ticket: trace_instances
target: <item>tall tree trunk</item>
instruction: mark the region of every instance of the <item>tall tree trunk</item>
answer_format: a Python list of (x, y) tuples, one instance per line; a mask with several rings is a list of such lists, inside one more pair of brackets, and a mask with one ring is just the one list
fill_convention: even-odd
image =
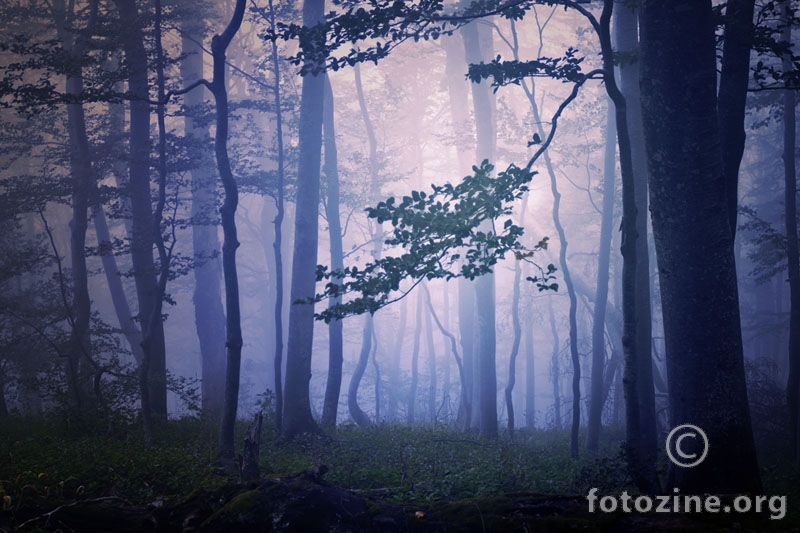
[(604, 162), (603, 193), (602, 213), (597, 268), (597, 281), (592, 322), (592, 364), (590, 388), (589, 414), (587, 428), (587, 450), (594, 452), (598, 451), (603, 409), (606, 397), (603, 389), (606, 358), (605, 319), (608, 298), (610, 259), (615, 193), (616, 147), (616, 128), (613, 104), (609, 99), (608, 106), (606, 140)]
[[(650, 178), (650, 208), (658, 260), (670, 395), (669, 400), (671, 425), (694, 424), (704, 431), (714, 452), (695, 468), (673, 468), (670, 473), (675, 486), (685, 493), (760, 492), (761, 486), (747, 402), (736, 274), (725, 180), (717, 116), (715, 39), (713, 9), (710, 1), (672, 3), (644, 0), (640, 17), (642, 58), (640, 83)], [(684, 439), (683, 453), (701, 452), (700, 444)]]
[[(796, 151), (796, 122), (795, 117), (796, 95), (795, 90), (788, 89), (783, 92), (783, 142), (785, 222), (787, 249), (788, 275), (790, 301), (789, 336), (789, 371), (787, 383), (787, 402), (789, 414), (790, 441), (795, 454), (795, 465), (800, 471), (800, 253), (798, 249), (797, 196), (797, 184), (795, 163)], [(793, 14), (789, 0), (784, 0), (781, 6), (781, 17), (784, 25), (780, 40), (789, 47), (791, 40), (791, 27)], [(791, 54), (787, 52), (782, 59), (783, 75), (790, 75), (794, 69)]]
[[(496, 358), (495, 299), (495, 287), (494, 274), (490, 273), (475, 279), (475, 305), (477, 324), (475, 330), (477, 339), (476, 366), (477, 385), (479, 400), (477, 406), (480, 436), (487, 438), (494, 438), (498, 436)], [(476, 133), (476, 156), (477, 162), (494, 159), (495, 143), (494, 104), (489, 83), (471, 83)], [(476, 22), (465, 25), (461, 30), (464, 42), (465, 57), (467, 64), (476, 64), (487, 61), (491, 54), (492, 29)], [(485, 221), (481, 229), (488, 232), (491, 228), (491, 222)]]
[(228, 25), (221, 35), (216, 35), (212, 38), (213, 74), (211, 89), (215, 99), (216, 113), (215, 154), (218, 170), (224, 191), (224, 198), (220, 211), (223, 234), (222, 260), (226, 299), (226, 360), (225, 391), (219, 438), (220, 459), (229, 470), (234, 465), (234, 429), (238, 405), (242, 343), (238, 277), (236, 263), (236, 251), (239, 245), (235, 217), (238, 201), (238, 187), (231, 170), (227, 149), (228, 129), (228, 103), (225, 76), (226, 49), (239, 29), (244, 16), (245, 0), (236, 0), (234, 12)]
[(415, 325), (411, 365), (411, 381), (408, 394), (407, 405), (407, 423), (412, 426), (415, 422), (415, 417), (416, 397), (418, 385), (418, 365), (420, 345), (420, 337), (422, 329), (422, 301), (419, 293), (416, 298)]
[(428, 392), (428, 420), (430, 424), (435, 426), (437, 416), (437, 404), (436, 400), (437, 396), (437, 371), (435, 347), (433, 336), (433, 332), (431, 320), (431, 313), (425, 313), (426, 342), (427, 340), (428, 362), (429, 383)]
[[(85, 246), (88, 221), (89, 195), (95, 184), (83, 104), (77, 102), (67, 104), (67, 125), (69, 141), (69, 159), (70, 163), (72, 219), (70, 223), (70, 255), (72, 271), (72, 303), (69, 311), (71, 331), (70, 346), (67, 358), (67, 380), (72, 403), (79, 411), (88, 408), (92, 395), (92, 371), (89, 367), (91, 356), (90, 321), (91, 315), (91, 303), (88, 288), (88, 272), (86, 263)], [(54, 5), (58, 37), (75, 64), (66, 75), (66, 94), (78, 97), (84, 89), (81, 61), (86, 50), (87, 40), (81, 37), (75, 38), (71, 33), (74, 22), (72, 6), (68, 9), (62, 0)], [(93, 2), (89, 24), (93, 25), (97, 12), (97, 3)]]
[(362, 333), (362, 342), (360, 354), (349, 385), (348, 392), (348, 407), (351, 415), (356, 423), (362, 427), (368, 427), (372, 424), (367, 414), (359, 407), (357, 396), (360, 383), (362, 379), (368, 363), (371, 347), (373, 332), (373, 317), (371, 313), (364, 316), (364, 327)]
[[(639, 65), (637, 61), (624, 62), (619, 66), (620, 78), (620, 89), (626, 102), (626, 112), (630, 143), (630, 154), (634, 185), (635, 223), (637, 238), (635, 244), (636, 265), (635, 274), (635, 312), (636, 316), (635, 353), (637, 364), (636, 396), (638, 403), (638, 451), (643, 471), (642, 479), (649, 479), (648, 484), (655, 486), (654, 466), (656, 462), (657, 436), (652, 360), (651, 284), (648, 239), (648, 176), (641, 113), (641, 100), (639, 92)], [(638, 54), (638, 11), (624, 4), (618, 4), (614, 15), (617, 50), (632, 57)]]
[(744, 124), (747, 89), (750, 75), (750, 52), (753, 42), (753, 32), (754, 0), (728, 0), (726, 4), (723, 48), (717, 105), (725, 187), (724, 191), (727, 204), (727, 212), (731, 235), (735, 237), (737, 226), (738, 198), (738, 175), (745, 144), (745, 131)]
[(525, 427), (534, 429), (536, 421), (535, 400), (535, 367), (533, 329), (533, 319), (532, 304), (527, 304), (528, 311), (525, 315), (523, 329), (523, 341), (525, 360)]
[(552, 302), (552, 294), (548, 299), (548, 304), (549, 320), (553, 342), (553, 347), (551, 361), (551, 374), (554, 404), (554, 423), (556, 428), (561, 428), (563, 424), (562, 420), (561, 405), (560, 379), (561, 375), (559, 356), (560, 356), (560, 342)]
[[(327, 201), (325, 205), (329, 231), (331, 262), (331, 270), (343, 270), (343, 257), (342, 234), (339, 207), (340, 201), (337, 151), (334, 124), (334, 104), (333, 93), (327, 74), (325, 80), (325, 99), (323, 110), (324, 154), (325, 152), (324, 168), (327, 184)], [(329, 324), (329, 367), (321, 422), (324, 429), (329, 430), (335, 429), (337, 417), (342, 378), (343, 352), (342, 320), (334, 319)], [(331, 307), (341, 303), (341, 297), (331, 297), (328, 302)]]
[(399, 402), (400, 378), (400, 361), (402, 354), (407, 322), (407, 303), (408, 299), (404, 298), (401, 303), (400, 319), (400, 323), (397, 330), (397, 335), (389, 363), (388, 376), (388, 381), (389, 387), (387, 401), (387, 420), (392, 423), (396, 422), (398, 419), (397, 411)]
[(371, 359), (375, 376), (375, 418), (376, 422), (381, 422), (381, 404), (382, 400), (381, 385), (381, 377), (380, 368), (377, 360), (378, 344), (378, 337), (376, 328), (373, 325), (373, 334)]
[[(274, 78), (272, 87), (275, 110), (277, 174), (276, 195), (276, 213), (274, 221), (274, 232), (273, 250), (275, 265), (275, 291), (274, 320), (275, 342), (273, 358), (273, 365), (275, 397), (275, 428), (277, 432), (282, 431), (283, 419), (283, 362), (284, 340), (283, 316), (284, 306), (283, 301), (284, 289), (283, 256), (282, 248), (283, 242), (283, 222), (285, 214), (284, 200), (285, 176), (285, 165), (283, 131), (283, 120), (281, 90), (281, 72), (277, 41), (272, 41), (271, 53), (272, 69)], [(276, 28), (275, 13), (273, 1), (268, 0), (270, 25), (273, 30)]]
[(466, 387), (465, 370), (465, 366), (463, 361), (458, 352), (458, 344), (455, 337), (439, 319), (432, 304), (427, 286), (423, 283), (422, 287), (426, 296), (426, 302), (430, 313), (434, 321), (442, 334), (450, 340), (451, 352), (456, 362), (459, 373), (461, 388), (461, 396), (459, 412), (463, 412), (468, 421), (471, 409), (470, 398)]
[[(514, 436), (515, 421), (514, 417), (513, 394), (516, 381), (516, 363), (522, 338), (522, 328), (519, 313), (519, 308), (521, 292), (520, 286), (522, 274), (522, 269), (521, 260), (516, 260), (514, 264), (514, 274), (511, 309), (513, 334), (512, 345), (509, 361), (509, 367), (508, 380), (505, 389), (505, 399), (508, 421), (508, 434), (512, 440)], [(521, 199), (522, 205), (520, 212), (519, 226), (525, 227), (525, 216), (527, 211), (528, 193), (525, 193)]]
[(141, 324), (153, 324), (148, 335), (143, 331), (143, 355), (142, 366), (145, 370), (149, 393), (143, 400), (143, 411), (150, 410), (153, 416), (166, 418), (167, 412), (166, 389), (166, 359), (163, 324), (160, 317), (152, 317), (151, 313), (157, 308), (158, 285), (153, 254), (153, 218), (150, 188), (150, 120), (147, 59), (140, 16), (134, 0), (115, 0), (121, 23), (123, 45), (127, 68), (128, 91), (131, 96), (129, 111), (130, 134), (129, 139), (130, 164), (128, 189), (131, 207), (131, 251), (138, 304), (138, 316)]
[(141, 364), (143, 358), (142, 347), (142, 334), (134, 320), (122, 282), (122, 276), (119, 270), (113, 248), (107, 220), (97, 187), (94, 187), (92, 193), (92, 219), (97, 239), (102, 264), (116, 316), (120, 325), (120, 329), (126, 339), (137, 364)]
[[(311, 366), (314, 320), (314, 307), (312, 303), (297, 303), (298, 301), (313, 298), (315, 294), (318, 235), (318, 214), (324, 90), (324, 74), (308, 74), (303, 77), (301, 95), (299, 130), (299, 161), (297, 179), (296, 208), (292, 271), (286, 374), (284, 397), (283, 435), (290, 438), (302, 433), (319, 431), (311, 413), (309, 384), (311, 376)], [(308, 28), (323, 20), (324, 0), (307, 0), (303, 6), (303, 24)]]
[[(361, 352), (349, 386), (348, 395), (348, 403), (350, 412), (357, 424), (363, 427), (370, 425), (369, 418), (359, 406), (357, 397), (358, 389), (369, 359), (374, 325), (374, 318), (371, 312), (365, 318)], [(368, 139), (369, 151), (370, 188), (369, 196), (370, 202), (376, 201), (380, 189), (378, 181), (377, 141), (368, 111), (362, 85), (360, 65), (356, 64), (354, 68), (355, 84), (360, 111), (365, 124)], [(383, 237), (380, 223), (376, 225), (371, 232), (372, 248), (371, 252), (374, 260), (378, 260), (381, 255)]]
[[(225, 358), (225, 316), (222, 303), (221, 288), (221, 265), (218, 257), (219, 249), (216, 206), (217, 197), (216, 176), (211, 169), (206, 153), (202, 153), (196, 167), (191, 170), (192, 216), (192, 244), (195, 263), (193, 298), (195, 324), (199, 342), (202, 374), (201, 398), (203, 411), (217, 424), (222, 414), (224, 396)], [(200, 35), (193, 21), (183, 20), (182, 50), (185, 57), (181, 64), (181, 74), (184, 83), (192, 83), (203, 77), (203, 49), (189, 34)], [(207, 145), (210, 138), (208, 128), (195, 120), (193, 115), (201, 112), (204, 99), (202, 91), (191, 91), (183, 98), (188, 111), (184, 119), (184, 135)]]

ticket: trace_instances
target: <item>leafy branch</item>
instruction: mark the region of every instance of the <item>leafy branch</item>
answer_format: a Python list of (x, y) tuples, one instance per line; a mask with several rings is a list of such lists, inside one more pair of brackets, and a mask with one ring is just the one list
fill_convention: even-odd
[[(366, 211), (367, 215), (379, 223), (390, 222), (394, 228), (384, 244), (400, 247), (404, 251), (401, 255), (383, 257), (362, 267), (354, 266), (332, 271), (320, 264), (317, 268), (317, 281), (327, 281), (324, 292), (315, 296), (315, 302), (347, 295), (358, 295), (353, 298), (316, 314), (316, 319), (328, 321), (366, 312), (372, 312), (401, 299), (423, 280), (465, 278), (470, 280), (492, 271), (492, 267), (509, 252), (513, 252), (518, 260), (528, 260), (536, 250), (547, 249), (547, 237), (529, 250), (519, 242), (524, 230), (508, 218), (499, 232), (493, 225), (499, 217), (510, 215), (513, 202), (522, 197), (535, 172), (513, 165), (493, 176), (494, 166), (485, 160), (473, 169), (473, 173), (458, 184), (431, 185), (431, 192), (413, 191), (398, 202), (393, 196)], [(540, 283), (540, 290), (556, 288), (547, 284), (556, 268), (549, 264), (541, 279), (533, 278)], [(480, 228), (484, 221), (492, 222), (492, 229), (487, 231)], [(400, 290), (405, 279), (411, 280), (411, 286)]]

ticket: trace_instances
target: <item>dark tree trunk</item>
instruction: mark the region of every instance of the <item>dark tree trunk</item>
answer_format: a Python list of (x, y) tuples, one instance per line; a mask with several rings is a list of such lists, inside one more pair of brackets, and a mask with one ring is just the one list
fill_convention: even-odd
[[(92, 398), (93, 369), (90, 368), (91, 354), (90, 324), (91, 304), (88, 288), (88, 273), (85, 254), (86, 234), (88, 227), (89, 196), (95, 185), (89, 142), (86, 126), (84, 109), (82, 103), (71, 103), (67, 106), (67, 125), (69, 141), (69, 159), (70, 163), (72, 219), (70, 223), (70, 254), (72, 273), (72, 290), (73, 296), (69, 312), (71, 332), (70, 345), (67, 357), (67, 381), (72, 404), (79, 410), (87, 409)], [(78, 96), (84, 91), (82, 68), (80, 64), (87, 45), (86, 38), (72, 36), (73, 13), (60, 1), (54, 7), (59, 38), (75, 64), (66, 75), (66, 94)], [(96, 17), (97, 4), (93, 1), (90, 26)]]
[[(325, 100), (323, 108), (324, 159), (324, 169), (327, 182), (327, 190), (326, 215), (329, 229), (331, 264), (331, 270), (343, 270), (342, 233), (339, 208), (340, 201), (337, 151), (334, 124), (334, 102), (332, 89), (327, 75), (325, 81)], [(325, 430), (335, 430), (342, 381), (343, 345), (342, 321), (334, 319), (329, 324), (329, 364), (321, 424)], [(330, 297), (329, 306), (334, 306), (341, 302), (341, 297)]]
[[(220, 420), (224, 401), (225, 355), (225, 318), (221, 293), (221, 265), (218, 257), (219, 249), (216, 206), (217, 195), (216, 176), (211, 169), (206, 154), (202, 153), (196, 167), (191, 170), (192, 187), (192, 243), (195, 262), (193, 299), (195, 324), (199, 342), (202, 373), (201, 399), (203, 411), (216, 423)], [(185, 58), (181, 64), (181, 73), (184, 83), (191, 83), (203, 77), (203, 51), (195, 40), (184, 34), (182, 41), (182, 48)], [(202, 91), (190, 91), (184, 99), (188, 112), (184, 120), (184, 135), (206, 143), (210, 139), (208, 128), (196, 122), (192, 115), (201, 112), (204, 100)], [(184, 31), (198, 34), (193, 23), (183, 20)]]
[[(516, 363), (522, 338), (522, 327), (519, 315), (519, 310), (521, 291), (522, 266), (520, 260), (516, 260), (514, 264), (514, 274), (511, 309), (513, 334), (512, 345), (509, 361), (509, 371), (507, 384), (504, 391), (508, 422), (507, 426), (509, 437), (513, 440), (515, 424), (514, 415), (513, 394), (516, 381)], [(519, 225), (525, 228), (525, 217), (527, 210), (528, 195), (526, 192), (521, 199), (522, 205), (520, 212)]]
[(750, 71), (750, 52), (753, 42), (753, 32), (754, 0), (728, 0), (726, 4), (723, 51), (717, 105), (725, 187), (724, 191), (727, 204), (727, 211), (731, 235), (735, 237), (737, 226), (738, 196), (738, 175), (745, 144), (745, 132), (744, 125), (746, 97)]
[[(314, 320), (314, 306), (310, 303), (298, 303), (298, 300), (313, 298), (315, 294), (318, 235), (318, 214), (324, 90), (324, 74), (308, 74), (303, 77), (300, 109), (299, 132), (299, 163), (297, 177), (296, 208), (292, 271), (286, 375), (284, 396), (283, 435), (289, 439), (301, 433), (320, 431), (312, 416), (309, 396)], [(303, 7), (303, 25), (310, 27), (323, 20), (324, 0), (308, 0)]]
[(212, 38), (213, 74), (211, 88), (215, 98), (216, 111), (215, 153), (218, 170), (224, 191), (223, 205), (220, 210), (223, 233), (222, 260), (226, 301), (226, 360), (225, 391), (219, 438), (220, 457), (224, 465), (229, 468), (233, 466), (234, 456), (234, 429), (238, 405), (242, 341), (239, 295), (238, 276), (236, 266), (236, 251), (239, 245), (235, 220), (235, 215), (238, 204), (238, 189), (236, 181), (232, 174), (227, 148), (228, 130), (228, 104), (225, 74), (226, 50), (241, 24), (245, 8), (245, 0), (237, 0), (231, 20), (223, 33)]
[[(795, 466), (800, 470), (800, 253), (798, 249), (797, 196), (797, 184), (795, 163), (796, 153), (796, 122), (795, 118), (796, 90), (788, 89), (783, 92), (783, 142), (785, 221), (790, 305), (789, 332), (789, 373), (787, 383), (787, 402), (789, 414), (790, 441), (795, 454)], [(791, 43), (791, 32), (792, 12), (790, 2), (786, 0), (781, 4), (784, 28), (781, 37), (782, 43)], [(785, 75), (793, 72), (791, 54), (786, 53), (782, 59), (782, 67)]]
[(260, 410), (254, 417), (254, 419), (248, 430), (244, 440), (242, 459), (240, 470), (240, 483), (247, 483), (258, 480), (260, 476), (259, 461), (261, 432), (263, 416)]
[[(650, 178), (650, 208), (658, 260), (666, 349), (671, 427), (692, 423), (704, 431), (714, 452), (695, 468), (673, 468), (670, 473), (675, 486), (685, 493), (760, 493), (761, 485), (752, 434), (745, 382), (737, 284), (725, 178), (717, 116), (715, 38), (711, 1), (678, 3), (644, 0), (640, 19), (642, 56), (640, 85)], [(702, 450), (689, 444), (685, 438), (682, 452), (693, 453)]]
[[(274, 221), (274, 229), (275, 233), (273, 245), (275, 268), (275, 294), (274, 317), (275, 342), (273, 359), (275, 398), (275, 427), (278, 432), (282, 431), (283, 419), (283, 354), (284, 348), (283, 333), (283, 309), (284, 281), (282, 247), (283, 239), (283, 222), (285, 214), (284, 199), (285, 177), (285, 165), (283, 131), (283, 119), (280, 83), (281, 78), (280, 61), (277, 41), (273, 41), (271, 49), (272, 70), (274, 79), (272, 88), (275, 108), (275, 114), (277, 165), (276, 215)], [(269, 10), (270, 25), (272, 29), (276, 28), (275, 14), (273, 1), (269, 0)]]
[(140, 17), (134, 0), (115, 0), (123, 31), (121, 35), (127, 68), (128, 91), (131, 96), (129, 111), (130, 133), (129, 140), (130, 166), (128, 190), (131, 208), (131, 251), (138, 304), (138, 315), (141, 325), (151, 324), (149, 335), (143, 331), (143, 358), (142, 363), (149, 392), (143, 399), (143, 417), (150, 417), (144, 411), (150, 411), (153, 416), (165, 418), (167, 413), (166, 390), (166, 358), (162, 318), (150, 316), (157, 307), (158, 284), (153, 256), (153, 218), (150, 187), (150, 120), (147, 59)]
[(601, 220), (600, 239), (597, 266), (597, 280), (592, 321), (592, 359), (588, 421), (587, 426), (587, 449), (592, 452), (598, 451), (603, 409), (606, 397), (603, 390), (606, 367), (606, 346), (605, 329), (606, 309), (608, 298), (610, 259), (615, 193), (616, 147), (616, 128), (613, 104), (609, 99), (604, 164), (602, 216)]
[[(633, 175), (635, 211), (635, 226), (637, 237), (635, 243), (636, 266), (635, 273), (635, 355), (637, 363), (636, 397), (638, 402), (638, 447), (644, 474), (640, 479), (649, 479), (648, 484), (655, 486), (653, 469), (656, 461), (657, 437), (651, 343), (652, 332), (649, 249), (647, 236), (648, 202), (648, 176), (641, 113), (641, 100), (639, 92), (639, 64), (637, 60), (619, 65), (620, 89), (626, 102), (626, 112), (630, 143), (630, 156)], [(638, 52), (638, 12), (623, 4), (616, 4), (617, 10), (614, 14), (617, 49), (621, 52), (634, 57)]]

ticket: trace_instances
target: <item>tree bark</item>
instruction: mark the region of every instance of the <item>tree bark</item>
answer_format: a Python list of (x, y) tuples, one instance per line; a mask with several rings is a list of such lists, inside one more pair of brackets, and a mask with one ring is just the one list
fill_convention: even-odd
[(606, 397), (603, 390), (606, 361), (605, 317), (608, 298), (610, 259), (615, 193), (616, 149), (616, 128), (613, 104), (609, 99), (608, 106), (606, 140), (604, 163), (603, 192), (600, 238), (597, 266), (597, 279), (592, 322), (592, 359), (589, 408), (587, 428), (587, 449), (592, 452), (598, 452), (603, 409)]
[(420, 345), (420, 339), (422, 327), (422, 300), (418, 293), (416, 300), (415, 325), (411, 365), (411, 381), (408, 394), (407, 405), (407, 423), (412, 426), (415, 422), (415, 416), (416, 398), (418, 383), (418, 365)]
[[(490, 273), (479, 277), (474, 281), (475, 293), (476, 326), (475, 330), (477, 349), (474, 355), (478, 396), (477, 409), (479, 434), (485, 438), (496, 438), (498, 434), (497, 405), (495, 301), (495, 287), (494, 274)], [(490, 87), (486, 81), (482, 83), (471, 83), (476, 136), (476, 162), (494, 159), (496, 133), (495, 129), (494, 104)], [(465, 58), (467, 64), (477, 64), (488, 60), (491, 55), (491, 28), (472, 22), (461, 29), (464, 42)], [(481, 227), (481, 231), (491, 231), (491, 223), (486, 220)]]
[[(333, 93), (327, 74), (325, 80), (325, 99), (323, 110), (324, 154), (325, 152), (324, 168), (327, 184), (326, 215), (329, 229), (331, 264), (332, 271), (344, 269), (343, 260), (342, 232), (340, 218), (340, 189), (338, 171), (338, 162), (334, 122), (334, 104)], [(321, 425), (326, 430), (335, 429), (342, 381), (343, 349), (342, 320), (334, 319), (329, 324), (329, 364)], [(328, 299), (331, 307), (341, 303), (341, 297)]]
[[(683, 493), (760, 493), (761, 487), (747, 402), (732, 231), (730, 225), (717, 110), (714, 22), (711, 2), (668, 2), (644, 0), (640, 19), (642, 56), (640, 85), (650, 178), (650, 209), (657, 253), (664, 322), (671, 425), (693, 424), (703, 429), (714, 452), (695, 468), (672, 468), (671, 480)], [(699, 445), (694, 447), (684, 440), (683, 453), (701, 452)]]
[(224, 465), (229, 468), (233, 466), (234, 456), (234, 429), (237, 413), (240, 376), (242, 340), (239, 295), (238, 277), (236, 265), (236, 251), (239, 245), (235, 217), (238, 201), (238, 187), (231, 170), (227, 149), (228, 127), (228, 103), (225, 76), (226, 50), (242, 23), (245, 7), (245, 0), (237, 0), (231, 20), (223, 33), (212, 38), (213, 74), (211, 88), (215, 98), (216, 111), (215, 153), (218, 170), (224, 191), (223, 204), (220, 211), (223, 234), (222, 261), (226, 300), (226, 360), (225, 391), (219, 438), (220, 457)]
[[(195, 324), (199, 342), (202, 380), (201, 392), (202, 409), (216, 424), (220, 420), (224, 403), (225, 351), (225, 315), (222, 302), (221, 283), (222, 278), (220, 260), (217, 256), (220, 247), (218, 238), (216, 205), (217, 197), (216, 177), (212, 171), (206, 154), (201, 152), (196, 167), (191, 170), (192, 218), (192, 244), (195, 263), (193, 298)], [(181, 74), (184, 83), (189, 84), (203, 77), (203, 49), (185, 33), (182, 38), (182, 50), (185, 56), (181, 64)], [(198, 123), (192, 115), (201, 112), (204, 100), (202, 91), (191, 91), (185, 95), (184, 101), (188, 111), (184, 119), (184, 136), (206, 143), (210, 140), (208, 128)], [(184, 31), (197, 35), (194, 21), (182, 20)]]
[[(626, 112), (630, 143), (630, 155), (634, 186), (635, 226), (637, 237), (635, 244), (636, 265), (635, 274), (635, 311), (636, 317), (634, 345), (637, 369), (636, 394), (638, 405), (638, 436), (639, 455), (645, 474), (641, 479), (649, 479), (648, 485), (655, 486), (655, 473), (653, 469), (656, 462), (657, 434), (652, 359), (652, 345), (651, 286), (648, 238), (648, 175), (641, 112), (641, 100), (639, 92), (639, 61), (636, 59), (619, 65), (620, 81), (620, 90), (626, 102)], [(638, 11), (624, 4), (617, 4), (617, 9), (614, 13), (617, 50), (629, 57), (638, 56)]]
[[(790, 441), (794, 451), (796, 468), (800, 471), (800, 253), (798, 247), (797, 200), (797, 183), (795, 162), (796, 154), (796, 121), (795, 117), (796, 99), (796, 90), (788, 89), (783, 92), (783, 144), (785, 223), (790, 304), (789, 331), (789, 372), (787, 382), (787, 403), (789, 416)], [(781, 6), (781, 17), (784, 25), (780, 40), (788, 46), (791, 42), (791, 26), (793, 14), (789, 0), (785, 0)], [(791, 74), (793, 69), (791, 53), (787, 53), (781, 58), (784, 75)]]
[[(304, 433), (320, 431), (312, 416), (309, 396), (314, 320), (314, 307), (312, 303), (299, 303), (298, 300), (307, 300), (315, 296), (318, 237), (318, 214), (324, 90), (324, 74), (309, 74), (304, 75), (302, 83), (299, 126), (299, 163), (297, 177), (296, 208), (292, 271), (286, 374), (284, 397), (283, 435), (288, 438)], [(303, 7), (303, 24), (308, 28), (323, 20), (324, 0), (307, 0)]]
[(130, 132), (129, 137), (130, 167), (128, 183), (131, 209), (131, 251), (138, 304), (138, 317), (144, 331), (146, 324), (152, 323), (149, 336), (143, 331), (143, 355), (142, 366), (145, 370), (149, 393), (143, 400), (143, 411), (148, 408), (155, 417), (167, 418), (166, 387), (166, 359), (163, 324), (160, 316), (154, 317), (150, 316), (157, 306), (158, 284), (153, 256), (153, 217), (150, 188), (150, 120), (147, 57), (139, 12), (134, 0), (115, 0), (121, 23), (123, 47), (126, 59), (128, 91), (131, 96), (129, 107)]

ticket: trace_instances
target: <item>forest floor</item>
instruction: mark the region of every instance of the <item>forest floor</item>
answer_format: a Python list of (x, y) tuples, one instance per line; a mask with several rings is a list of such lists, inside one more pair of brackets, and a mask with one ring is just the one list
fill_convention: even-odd
[(0, 496), (3, 502), (0, 531), (444, 531), (639, 531), (643, 530), (702, 531), (800, 531), (800, 477), (773, 451), (761, 459), (765, 495), (787, 495), (786, 517), (771, 521), (769, 511), (758, 514), (675, 514), (590, 512), (586, 495), (595, 486), (599, 495), (636, 494), (626, 474), (619, 446), (622, 434), (619, 428), (605, 428), (605, 446), (599, 454), (574, 460), (569, 457), (569, 435), (563, 430), (519, 431), (513, 441), (506, 437), (489, 442), (445, 428), (386, 426), (364, 429), (342, 425), (333, 438), (310, 437), (288, 443), (275, 442), (273, 430), (265, 423), (261, 453), (262, 480), (247, 484), (234, 483), (215, 463), (215, 430), (192, 418), (165, 423), (154, 446), (145, 446), (137, 426), (78, 428), (58, 420), (3, 420), (0, 436)]

